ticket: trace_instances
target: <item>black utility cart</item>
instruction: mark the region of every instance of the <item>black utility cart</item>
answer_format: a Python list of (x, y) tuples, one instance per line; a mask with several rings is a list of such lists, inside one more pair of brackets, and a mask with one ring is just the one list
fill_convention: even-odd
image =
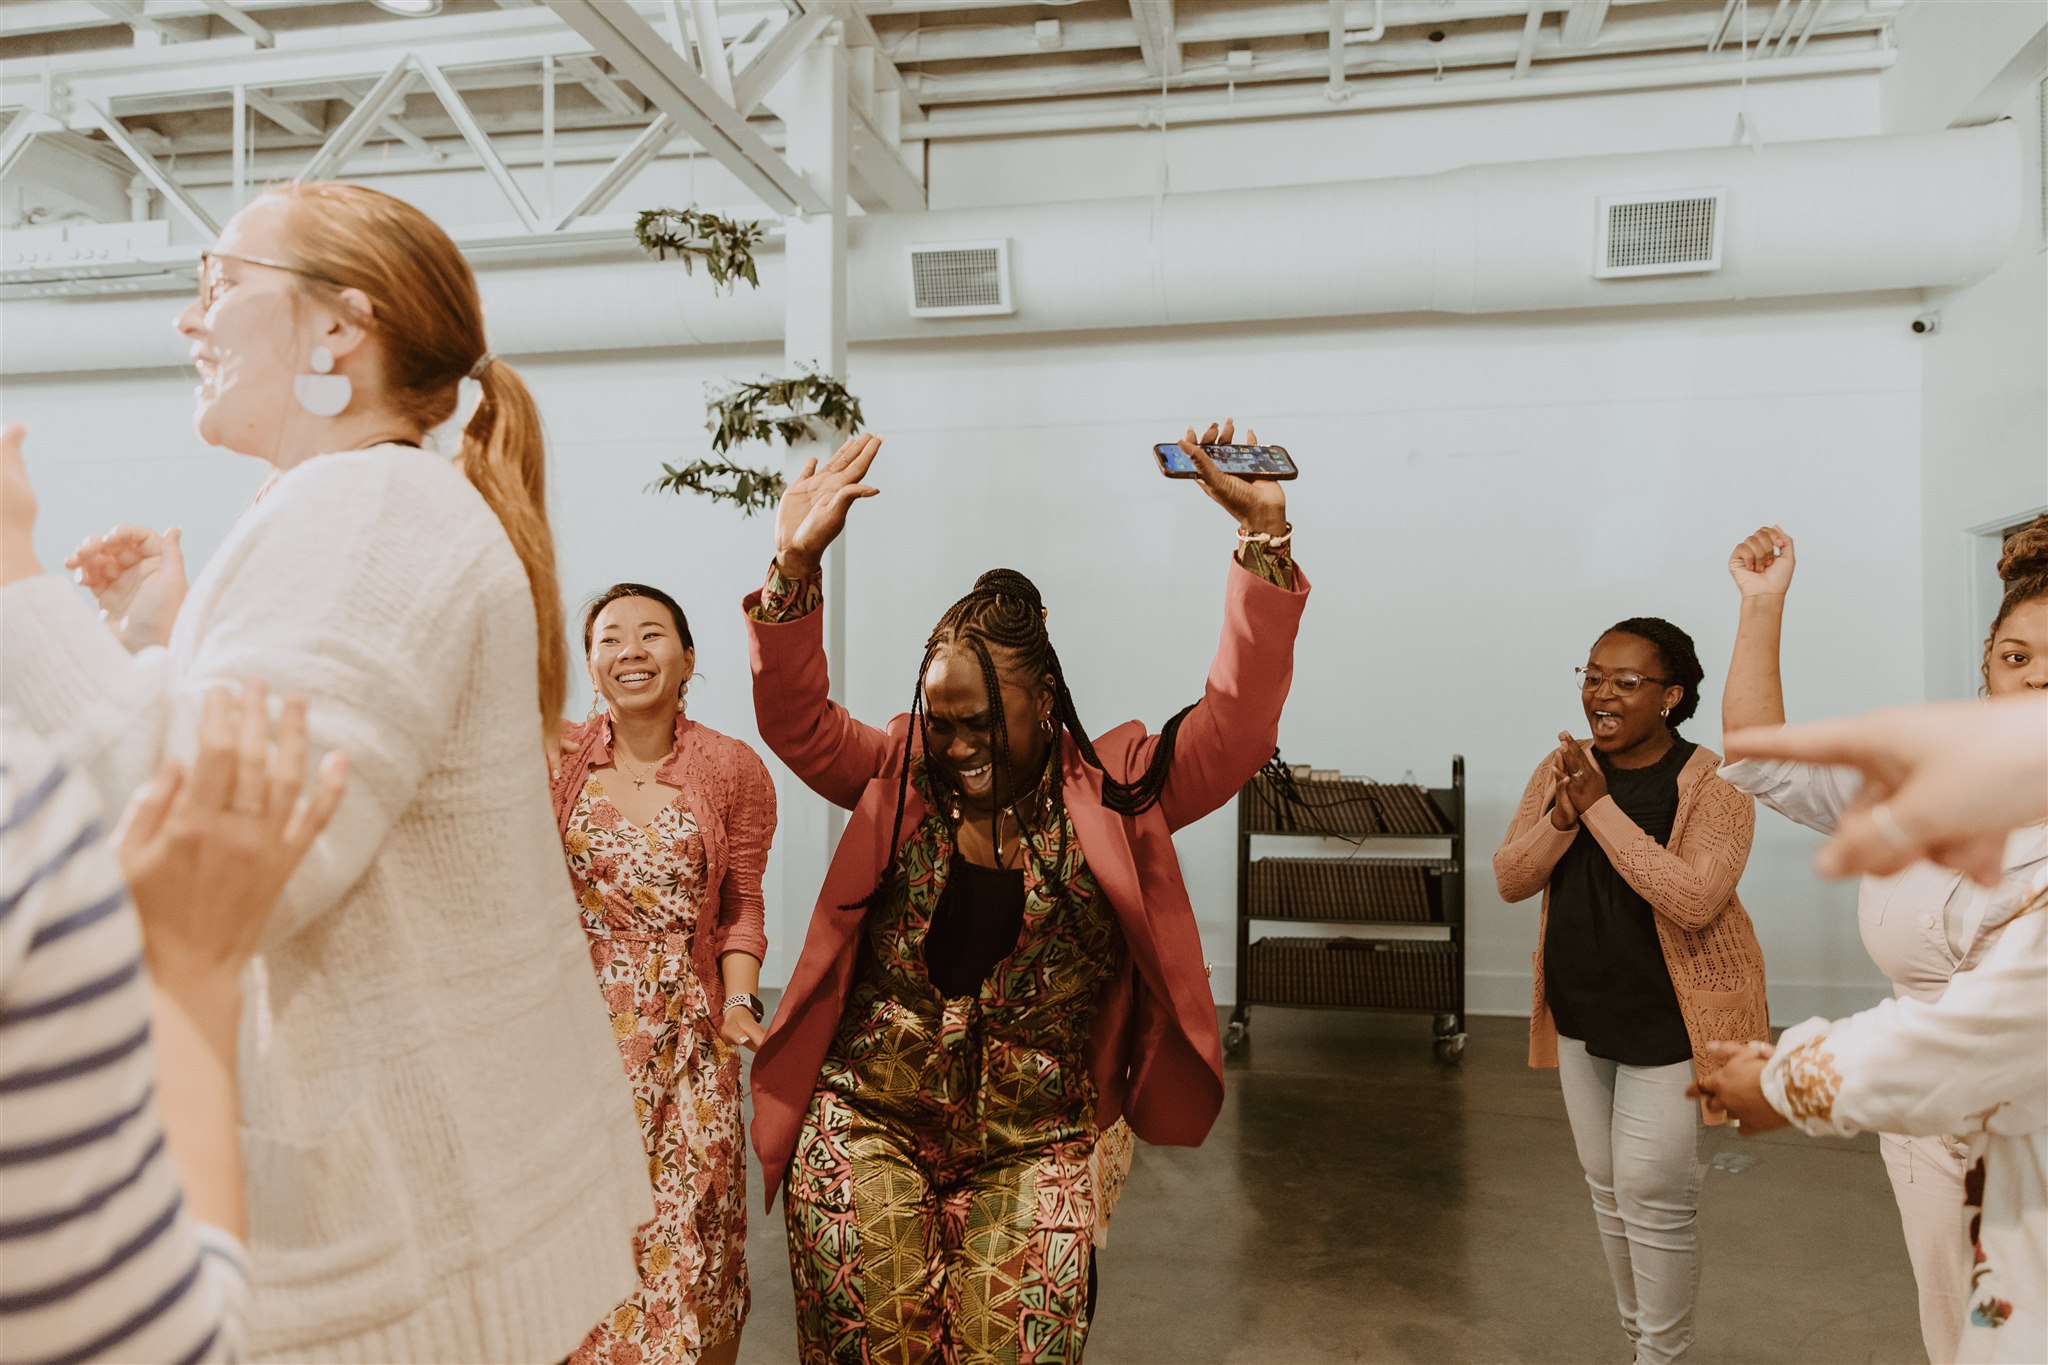
[(1245, 786), (1238, 799), (1237, 993), (1224, 1045), (1233, 1052), (1248, 1039), (1252, 1006), (1367, 1009), (1431, 1014), (1438, 1060), (1457, 1060), (1465, 1042), (1465, 802), (1463, 756), (1454, 756), (1449, 787), (1389, 784), (1273, 765)]

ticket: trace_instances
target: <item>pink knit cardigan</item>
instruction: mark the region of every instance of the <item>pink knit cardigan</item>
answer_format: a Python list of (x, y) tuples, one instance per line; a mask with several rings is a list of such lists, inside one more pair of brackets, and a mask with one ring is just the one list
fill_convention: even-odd
[[(742, 952), (761, 959), (767, 950), (761, 878), (777, 821), (773, 781), (758, 755), (746, 743), (689, 720), (678, 713), (675, 748), (655, 773), (656, 781), (679, 788), (699, 830), (706, 857), (705, 886), (711, 897), (698, 922), (710, 930), (693, 935), (690, 954), (711, 1002), (725, 998), (718, 961), (725, 952)], [(589, 721), (564, 724), (565, 747), (571, 746), (552, 789), (558, 829), (565, 833), (581, 789), (593, 768), (612, 762), (612, 725), (608, 715)], [(571, 868), (572, 885), (580, 898), (586, 885)]]

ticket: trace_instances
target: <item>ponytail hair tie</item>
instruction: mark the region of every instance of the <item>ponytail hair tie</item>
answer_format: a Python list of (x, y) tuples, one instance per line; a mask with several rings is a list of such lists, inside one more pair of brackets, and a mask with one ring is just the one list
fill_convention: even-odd
[(497, 359), (496, 353), (487, 350), (475, 363), (467, 373), (467, 378), (480, 381), (486, 371)]

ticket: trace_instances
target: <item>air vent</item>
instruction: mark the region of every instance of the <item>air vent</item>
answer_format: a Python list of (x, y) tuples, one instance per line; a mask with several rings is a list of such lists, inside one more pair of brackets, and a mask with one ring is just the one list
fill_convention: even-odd
[(912, 290), (911, 315), (932, 318), (1013, 314), (1008, 273), (1008, 240), (999, 240), (911, 246), (909, 253)]
[(1598, 279), (1713, 271), (1721, 267), (1723, 189), (1705, 189), (1674, 194), (1605, 196), (1599, 200), (1599, 237), (1593, 272)]

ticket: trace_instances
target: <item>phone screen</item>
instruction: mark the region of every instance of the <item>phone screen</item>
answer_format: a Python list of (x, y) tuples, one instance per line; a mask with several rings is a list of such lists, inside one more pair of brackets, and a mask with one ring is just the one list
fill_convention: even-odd
[[(1218, 445), (1204, 447), (1218, 467), (1225, 472), (1250, 477), (1291, 477), (1296, 471), (1288, 452), (1282, 447), (1265, 445)], [(1161, 443), (1156, 448), (1164, 472), (1170, 475), (1192, 476), (1196, 473), (1192, 461), (1178, 445)]]

